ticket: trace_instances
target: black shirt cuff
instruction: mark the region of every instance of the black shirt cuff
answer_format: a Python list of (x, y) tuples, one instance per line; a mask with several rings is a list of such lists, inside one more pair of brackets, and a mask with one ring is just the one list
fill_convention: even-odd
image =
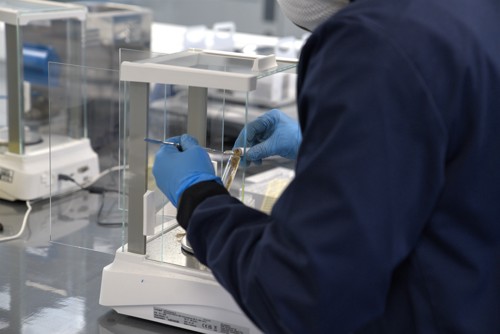
[(193, 212), (199, 204), (207, 198), (212, 196), (225, 194), (229, 194), (227, 190), (222, 185), (215, 181), (206, 181), (202, 182), (199, 182), (188, 188), (182, 193), (179, 203), (177, 213), (177, 221), (186, 231), (188, 226), (189, 221)]

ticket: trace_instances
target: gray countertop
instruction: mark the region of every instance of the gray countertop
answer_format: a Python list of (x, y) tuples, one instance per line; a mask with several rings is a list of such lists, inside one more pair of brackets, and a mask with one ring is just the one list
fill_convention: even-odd
[[(55, 202), (52, 211), (52, 220), (58, 222), (51, 227), (48, 201), (34, 203), (25, 228), (21, 236), (15, 240), (0, 242), (0, 333), (14, 334), (19, 333), (54, 334), (91, 333), (166, 333), (179, 334), (193, 332), (145, 320), (121, 315), (109, 308), (99, 305), (102, 268), (113, 261), (114, 255), (109, 250), (117, 249), (121, 243), (121, 227), (117, 225), (98, 224), (96, 218), (103, 196), (90, 194), (85, 191), (80, 191)], [(4, 231), (0, 233), (0, 238), (19, 233), (27, 208), (26, 203), (0, 201), (0, 222), (4, 227)]]

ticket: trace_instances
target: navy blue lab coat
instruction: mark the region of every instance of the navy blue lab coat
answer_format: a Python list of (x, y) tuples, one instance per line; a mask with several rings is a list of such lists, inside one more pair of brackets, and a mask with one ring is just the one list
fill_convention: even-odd
[(356, 0), (322, 25), (311, 35), (302, 51), (298, 71), (298, 110), (303, 139), (296, 165), (296, 176), (268, 215), (249, 208), (227, 194), (214, 182), (201, 183), (185, 190), (180, 202), (179, 221), (188, 227), (189, 240), (198, 258), (210, 267), (218, 280), (234, 297), (251, 319), (266, 333), (500, 333), (500, 0)]

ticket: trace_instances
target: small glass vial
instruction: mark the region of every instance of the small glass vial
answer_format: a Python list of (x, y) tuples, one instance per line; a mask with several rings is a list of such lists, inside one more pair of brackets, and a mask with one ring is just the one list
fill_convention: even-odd
[(236, 174), (241, 158), (244, 152), (244, 148), (238, 147), (230, 151), (231, 155), (225, 168), (221, 179), (225, 188), (229, 190)]

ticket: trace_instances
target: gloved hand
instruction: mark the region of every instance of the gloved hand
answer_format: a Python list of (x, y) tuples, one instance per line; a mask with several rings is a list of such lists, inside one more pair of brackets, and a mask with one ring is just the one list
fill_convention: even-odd
[(245, 147), (245, 130), (246, 132), (246, 143), (247, 149), (244, 159), (247, 165), (251, 162), (258, 164), (262, 163), (262, 159), (270, 156), (277, 155), (290, 159), (296, 159), (301, 141), (302, 137), (298, 123), (282, 112), (277, 109), (272, 109), (246, 125), (239, 135), (235, 142), (234, 147)]
[(216, 176), (211, 160), (207, 153), (198, 143), (196, 139), (185, 134), (181, 136), (170, 138), (167, 141), (180, 144), (179, 148), (173, 145), (162, 145), (156, 154), (152, 171), (158, 187), (167, 197), (175, 207), (177, 207), (179, 198), (188, 187), (200, 182), (214, 180), (222, 184), (220, 178)]

